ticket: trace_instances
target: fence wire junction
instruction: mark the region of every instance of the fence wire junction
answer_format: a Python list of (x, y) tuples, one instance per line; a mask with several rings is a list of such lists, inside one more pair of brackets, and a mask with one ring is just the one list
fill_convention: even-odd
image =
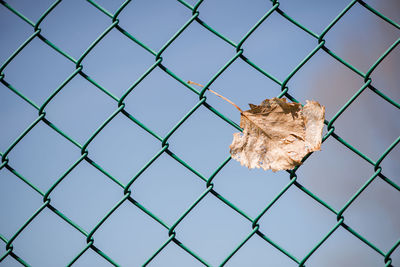
[[(305, 266), (306, 262), (331, 235), (339, 228), (344, 229), (382, 256), (382, 266), (392, 266), (391, 254), (400, 246), (400, 237), (389, 250), (384, 251), (359, 233), (345, 222), (344, 213), (371, 183), (376, 179), (381, 179), (399, 192), (400, 186), (384, 174), (381, 163), (400, 141), (400, 136), (375, 160), (362, 153), (351, 144), (335, 133), (335, 122), (350, 105), (366, 90), (370, 90), (389, 104), (400, 110), (400, 104), (374, 86), (371, 76), (375, 69), (400, 43), (399, 37), (370, 67), (365, 73), (353, 66), (328, 48), (325, 36), (346, 13), (357, 4), (400, 31), (400, 25), (361, 0), (352, 0), (320, 34), (314, 32), (291, 17), (280, 8), (280, 1), (271, 0), (271, 6), (252, 28), (236, 43), (211, 27), (202, 20), (200, 9), (203, 0), (199, 1), (193, 6), (182, 0), (178, 0), (191, 14), (190, 19), (157, 51), (153, 50), (119, 25), (119, 15), (132, 1), (126, 0), (113, 15), (94, 0), (87, 0), (93, 8), (111, 20), (106, 30), (92, 42), (83, 54), (77, 59), (59, 48), (41, 33), (41, 24), (52, 11), (59, 5), (62, 0), (55, 1), (40, 17), (36, 22), (32, 21), (7, 2), (0, 0), (0, 4), (33, 28), (33, 34), (19, 46), (0, 67), (0, 82), (24, 101), (38, 111), (38, 116), (9, 146), (5, 151), (0, 151), (1, 160), (0, 172), (9, 172), (22, 181), (43, 198), (43, 203), (10, 238), (3, 236), (0, 228), (0, 237), (5, 247), (5, 253), (0, 256), (0, 263), (8, 257), (12, 257), (24, 266), (31, 266), (21, 255), (17, 255), (14, 250), (14, 241), (38, 215), (46, 209), (54, 213), (76, 230), (81, 233), (87, 244), (67, 265), (71, 266), (90, 249), (115, 266), (120, 266), (117, 261), (97, 247), (93, 236), (106, 220), (125, 202), (131, 203), (164, 227), (167, 235), (163, 244), (142, 264), (145, 266), (152, 262), (170, 243), (174, 243), (205, 266), (211, 266), (207, 259), (201, 256), (178, 239), (176, 228), (195, 207), (210, 193), (249, 222), (249, 233), (218, 266), (223, 266), (256, 234), (299, 266)], [(322, 51), (342, 64), (364, 80), (364, 84), (337, 112), (329, 121), (325, 121), (327, 132), (322, 139), (334, 138), (349, 150), (371, 165), (371, 176), (347, 202), (341, 209), (337, 210), (298, 182), (296, 172), (301, 166), (288, 172), (289, 182), (262, 211), (254, 218), (244, 212), (215, 190), (213, 182), (219, 173), (231, 159), (230, 155), (216, 168), (210, 177), (206, 177), (183, 160), (169, 148), (169, 139), (182, 124), (200, 107), (205, 107), (228, 124), (240, 131), (242, 130), (233, 120), (223, 114), (208, 103), (206, 96), (207, 91), (218, 77), (237, 60), (241, 60), (280, 86), (281, 90), (277, 95), (298, 102), (290, 93), (288, 82), (318, 51)], [(298, 188), (336, 216), (337, 222), (313, 248), (302, 258), (297, 258), (293, 254), (260, 230), (259, 221), (286, 191), (293, 187)], [(134, 198), (130, 192), (135, 182), (162, 155), (167, 155), (189, 170), (204, 182), (205, 190), (172, 225), (168, 224)], [(84, 229), (52, 205), (51, 200), (52, 192), (64, 179), (68, 179), (68, 174), (84, 160), (107, 177), (121, 188), (122, 197), (97, 224), (93, 229)], [(151, 136), (160, 142), (161, 148), (131, 179), (128, 183), (124, 184), (89, 157), (89, 146), (96, 137), (118, 114), (122, 114), (134, 124), (140, 127)], [(274, 13), (278, 14), (315, 39), (316, 43), (315, 47), (290, 73), (282, 82), (247, 58), (243, 46), (247, 39)], [(160, 69), (191, 91), (198, 101), (165, 136), (161, 136), (139, 120), (132, 114), (125, 110), (125, 99), (154, 69)], [(8, 157), (13, 148), (41, 121), (77, 148), (81, 155), (54, 183), (47, 191), (43, 191), (13, 168), (13, 159)], [(63, 88), (77, 76), (84, 78), (115, 102), (115, 110), (89, 138), (82, 145), (46, 118), (46, 107)], [(143, 53), (150, 53), (154, 58), (154, 63), (125, 91), (121, 97), (117, 97), (85, 73), (83, 69), (85, 58), (114, 28), (143, 49)], [(192, 23), (197, 23), (232, 47), (232, 56), (205, 85), (201, 90), (193, 87), (163, 64), (163, 54)], [(74, 64), (75, 68), (68, 78), (63, 81), (45, 101), (42, 105), (38, 105), (7, 81), (7, 65), (34, 40), (39, 40)], [(308, 155), (302, 161), (307, 161)]]

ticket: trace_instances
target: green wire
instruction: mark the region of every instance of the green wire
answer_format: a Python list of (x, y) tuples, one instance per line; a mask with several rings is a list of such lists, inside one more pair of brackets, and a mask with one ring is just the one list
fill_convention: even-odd
[[(320, 34), (315, 33), (281, 9), (279, 1), (275, 0), (271, 1), (271, 6), (236, 44), (222, 33), (217, 31), (202, 18), (202, 8), (203, 0), (198, 1), (192, 5), (183, 0), (177, 0), (191, 16), (162, 46), (159, 51), (154, 51), (146, 44), (119, 25), (119, 16), (128, 5), (134, 5), (136, 1), (125, 0), (113, 14), (94, 0), (87, 0), (90, 5), (109, 20), (109, 26), (89, 46), (80, 57), (76, 59), (58, 47), (41, 34), (40, 25), (53, 10), (57, 9), (61, 0), (54, 1), (35, 23), (6, 1), (0, 0), (0, 4), (17, 17), (32, 27), (33, 32), (0, 66), (0, 81), (3, 85), (26, 103), (38, 111), (38, 117), (1, 153), (0, 171), (9, 172), (43, 198), (43, 204), (8, 239), (0, 233), (0, 239), (6, 250), (0, 257), (0, 263), (10, 256), (25, 267), (31, 265), (14, 252), (14, 241), (43, 210), (47, 209), (57, 215), (83, 236), (86, 244), (74, 258), (70, 259), (68, 266), (72, 266), (89, 250), (96, 253), (114, 266), (120, 266), (117, 261), (98, 248), (93, 237), (107, 219), (125, 202), (134, 205), (164, 228), (166, 232), (165, 240), (142, 265), (147, 266), (167, 247), (173, 243), (204, 266), (211, 266), (208, 260), (178, 239), (177, 228), (207, 195), (214, 197), (248, 222), (248, 233), (222, 261), (219, 266), (225, 265), (256, 235), (262, 238), (267, 246), (271, 246), (300, 266), (304, 266), (309, 258), (340, 228), (344, 229), (382, 256), (382, 266), (392, 266), (391, 254), (400, 246), (400, 239), (385, 252), (346, 223), (345, 218), (346, 211), (359, 196), (377, 179), (381, 179), (400, 193), (400, 186), (384, 174), (384, 169), (381, 164), (400, 142), (400, 137), (393, 141), (376, 160), (370, 158), (336, 133), (335, 122), (365, 90), (370, 90), (399, 110), (400, 104), (374, 86), (373, 72), (386, 57), (390, 55), (400, 43), (399, 38), (371, 65), (365, 74), (328, 48), (327, 33), (357, 4), (396, 29), (400, 31), (400, 25), (361, 0), (352, 0), (328, 25)], [(276, 92), (277, 97), (286, 97), (293, 101), (298, 102), (290, 93), (289, 82), (309, 61), (319, 51), (328, 55), (342, 64), (364, 80), (364, 84), (337, 112), (329, 121), (325, 121), (328, 131), (323, 138), (323, 143), (329, 138), (337, 139), (337, 145), (342, 145), (371, 165), (371, 176), (346, 203), (340, 210), (335, 210), (330, 204), (301, 184), (296, 173), (300, 166), (288, 172), (289, 181), (273, 199), (253, 218), (216, 190), (213, 183), (222, 169), (232, 160), (229, 154), (212, 173), (210, 177), (206, 177), (171, 150), (168, 142), (173, 134), (203, 105), (224, 122), (239, 131), (243, 130), (233, 120), (209, 104), (206, 96), (207, 90), (233, 62), (240, 59), (253, 69), (280, 86), (281, 90)], [(308, 253), (299, 259), (277, 242), (273, 240), (260, 230), (260, 220), (273, 207), (289, 188), (295, 188), (329, 211), (336, 220), (335, 224), (314, 246)], [(168, 155), (190, 171), (204, 183), (204, 190), (173, 224), (169, 225), (131, 195), (131, 188), (162, 154)], [(54, 189), (68, 177), (70, 172), (79, 165), (84, 160), (121, 188), (122, 197), (97, 223), (92, 229), (85, 229), (64, 214), (51, 204), (51, 196)], [(143, 134), (148, 134), (160, 143), (160, 150), (133, 176), (126, 185), (113, 176), (103, 167), (89, 157), (91, 143), (96, 137), (118, 114), (125, 116), (133, 123), (143, 129)], [(160, 136), (152, 129), (125, 110), (125, 100), (145, 78), (158, 68), (187, 88), (199, 101), (169, 131), (165, 136)], [(315, 39), (315, 48), (281, 81), (246, 57), (246, 51), (243, 47), (249, 37), (256, 33), (259, 27), (274, 13), (279, 15)], [(13, 159), (9, 154), (40, 121), (74, 145), (81, 155), (50, 187), (46, 192), (42, 192), (36, 185), (13, 168)], [(53, 99), (78, 74), (115, 102), (115, 110), (92, 134), (82, 145), (46, 117), (46, 107)], [(130, 86), (124, 92), (120, 98), (113, 94), (83, 71), (86, 56), (110, 33), (114, 28), (139, 47), (154, 57), (154, 63)], [(182, 34), (194, 22), (213, 34), (232, 49), (231, 58), (205, 83), (205, 87), (199, 91), (169, 69), (161, 56)], [(40, 40), (56, 52), (75, 64), (75, 69), (40, 106), (7, 81), (7, 67), (25, 48), (34, 39)], [(302, 159), (305, 163), (310, 155)]]

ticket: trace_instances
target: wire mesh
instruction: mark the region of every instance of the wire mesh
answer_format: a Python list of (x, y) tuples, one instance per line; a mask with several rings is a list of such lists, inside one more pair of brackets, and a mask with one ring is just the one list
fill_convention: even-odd
[[(399, 31), (400, 25), (360, 0), (352, 0), (319, 35), (298, 22), (281, 9), (279, 1), (271, 1), (271, 7), (245, 35), (236, 43), (214, 29), (203, 21), (199, 10), (204, 1), (200, 0), (194, 6), (182, 0), (177, 1), (187, 9), (191, 16), (181, 27), (159, 50), (155, 51), (126, 30), (120, 26), (119, 15), (132, 2), (127, 0), (113, 14), (93, 0), (87, 0), (91, 5), (109, 19), (109, 25), (85, 51), (79, 58), (75, 58), (59, 48), (42, 34), (41, 24), (46, 18), (60, 4), (61, 0), (55, 1), (40, 17), (36, 22), (30, 20), (10, 3), (1, 0), (0, 4), (33, 28), (33, 34), (19, 46), (0, 67), (0, 82), (38, 112), (36, 119), (12, 142), (6, 150), (0, 152), (1, 157), (0, 172), (9, 172), (22, 181), (43, 198), (43, 203), (11, 237), (7, 238), (0, 233), (0, 238), (5, 246), (5, 252), (0, 258), (0, 263), (10, 256), (26, 267), (31, 265), (15, 252), (14, 242), (28, 226), (45, 210), (49, 210), (64, 220), (84, 237), (87, 245), (69, 262), (68, 266), (74, 265), (79, 258), (90, 250), (107, 260), (111, 265), (119, 266), (118, 262), (97, 247), (93, 236), (111, 215), (124, 203), (130, 203), (138, 208), (163, 227), (168, 235), (163, 244), (142, 264), (145, 266), (152, 262), (170, 243), (174, 243), (185, 252), (206, 266), (211, 266), (207, 259), (201, 256), (178, 239), (176, 229), (185, 218), (208, 195), (213, 195), (220, 201), (235, 211), (237, 215), (248, 221), (249, 229), (247, 236), (226, 257), (218, 266), (224, 266), (253, 236), (258, 236), (299, 266), (304, 266), (309, 258), (341, 227), (381, 255), (383, 266), (392, 266), (391, 254), (400, 246), (400, 239), (388, 250), (384, 251), (345, 222), (345, 212), (352, 204), (375, 179), (380, 179), (399, 192), (400, 186), (383, 174), (382, 162), (400, 142), (400, 136), (375, 160), (361, 152), (335, 132), (335, 122), (365, 90), (369, 90), (399, 110), (400, 104), (374, 86), (371, 75), (378, 66), (400, 43), (400, 37), (364, 72), (358, 69), (329, 49), (325, 38), (329, 31), (357, 4)], [(250, 216), (215, 190), (213, 181), (232, 158), (228, 157), (207, 178), (173, 152), (170, 148), (169, 141), (176, 131), (201, 107), (205, 107), (232, 127), (240, 131), (241, 129), (235, 122), (208, 103), (206, 97), (207, 89), (236, 61), (242, 61), (280, 86), (281, 90), (276, 97), (286, 97), (295, 102), (299, 102), (290, 94), (289, 81), (318, 51), (322, 51), (345, 66), (364, 80), (363, 85), (337, 112), (329, 121), (325, 121), (327, 132), (323, 138), (323, 142), (329, 138), (335, 139), (371, 166), (371, 176), (346, 203), (341, 209), (337, 210), (301, 184), (297, 179), (297, 172), (301, 165), (288, 172), (289, 182), (256, 217)], [(290, 188), (296, 188), (324, 207), (336, 217), (337, 222), (302, 259), (297, 257), (279, 243), (274, 241), (261, 231), (259, 221)], [(149, 209), (135, 199), (131, 191), (137, 179), (159, 159), (161, 155), (167, 155), (186, 168), (200, 179), (205, 187), (204, 191), (172, 225), (165, 222)], [(79, 165), (86, 161), (120, 187), (123, 196), (92, 229), (86, 230), (58, 210), (51, 202), (52, 191)], [(88, 146), (109, 123), (120, 113), (133, 123), (139, 126), (150, 136), (159, 142), (161, 146), (160, 150), (125, 184), (108, 173), (107, 170), (90, 158)], [(151, 73), (157, 69), (161, 70), (184, 86), (198, 98), (197, 102), (166, 135), (161, 136), (125, 109), (125, 100), (138, 85)], [(248, 39), (273, 14), (278, 14), (316, 40), (315, 48), (281, 81), (247, 58), (244, 45)], [(9, 157), (10, 153), (41, 121), (51, 129), (71, 143), (80, 151), (80, 156), (57, 180), (47, 191), (42, 191), (36, 185), (13, 168), (13, 159)], [(90, 137), (82, 144), (77, 141), (61, 130), (46, 117), (46, 106), (77, 76), (84, 78), (109, 97), (115, 104), (115, 110)], [(117, 30), (143, 49), (143, 53), (148, 53), (154, 58), (154, 62), (119, 98), (105, 88), (84, 72), (84, 60), (91, 52), (113, 29)], [(207, 81), (200, 91), (175, 74), (163, 64), (163, 54), (181, 35), (192, 24), (198, 24), (232, 47), (231, 59)], [(42, 105), (38, 105), (7, 81), (7, 66), (34, 40), (39, 40), (74, 64), (77, 68), (47, 98)], [(307, 161), (308, 155), (302, 161)]]

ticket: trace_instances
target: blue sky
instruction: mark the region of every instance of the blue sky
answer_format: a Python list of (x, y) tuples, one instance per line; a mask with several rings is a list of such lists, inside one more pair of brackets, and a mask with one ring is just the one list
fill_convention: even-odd
[[(260, 230), (296, 258), (302, 260), (337, 223), (335, 215), (294, 185), (259, 220)], [(175, 227), (176, 238), (211, 265), (218, 266), (252, 231), (252, 223), (210, 193)], [(374, 173), (374, 167), (330, 136), (319, 151), (310, 156), (297, 172), (297, 181), (338, 211)], [(206, 182), (164, 152), (131, 186), (131, 196), (170, 227), (207, 189)], [(169, 238), (168, 230), (130, 202), (126, 200), (94, 234), (94, 245), (122, 266), (140, 266)], [(124, 197), (123, 189), (83, 159), (50, 194), (51, 204), (87, 232), (91, 231), (110, 209)], [(161, 142), (120, 113), (87, 145), (88, 156), (125, 186), (161, 148)], [(199, 102), (200, 97), (157, 66), (124, 100), (126, 111), (162, 138)], [(260, 26), (243, 44), (243, 55), (279, 81), (283, 81), (318, 44), (318, 40), (300, 29), (275, 11)], [(375, 162), (400, 134), (399, 109), (367, 88), (334, 123), (336, 133)], [(326, 47), (364, 73), (400, 36), (399, 29), (379, 18), (357, 2), (325, 36)], [(41, 121), (7, 155), (9, 165), (44, 193), (81, 157), (81, 150)], [(207, 180), (228, 157), (232, 134), (238, 131), (202, 104), (168, 139), (169, 150), (191, 166)], [(45, 118), (82, 146), (96, 130), (118, 107), (118, 102), (81, 76), (77, 74), (45, 107)], [(118, 99), (155, 63), (155, 57), (114, 28), (82, 60), (83, 72)], [(339, 110), (364, 84), (364, 80), (324, 51), (320, 49), (288, 82), (289, 93), (299, 101), (316, 100), (326, 107), (326, 119), (330, 121)], [(13, 242), (13, 252), (32, 266), (65, 266), (87, 245), (86, 237), (46, 207)], [(194, 21), (162, 54), (162, 64), (181, 79), (206, 84), (236, 53), (236, 49)], [(3, 70), (4, 80), (39, 106), (75, 71), (76, 65), (36, 37)], [(378, 176), (344, 213), (345, 222), (386, 254), (400, 238), (399, 191)], [(90, 45), (113, 21), (87, 1), (61, 1), (40, 24), (41, 34), (74, 59), (79, 59)], [(289, 182), (289, 173), (247, 169), (231, 159), (213, 180), (213, 189), (254, 219)], [(156, 52), (192, 17), (191, 11), (178, 1), (142, 0), (129, 3), (118, 16), (119, 26)], [(268, 1), (205, 1), (198, 8), (200, 19), (236, 44), (273, 5)], [(280, 86), (239, 58), (216, 79), (210, 87), (246, 110), (248, 103), (259, 104), (262, 100), (280, 95)], [(43, 203), (43, 197), (4, 167), (0, 172), (0, 233), (7, 241)], [(307, 266), (384, 266), (383, 257), (340, 226), (307, 261)], [(38, 111), (1, 83), (0, 88), (0, 152), (4, 153), (14, 141), (38, 116)], [(278, 8), (318, 35), (351, 1), (308, 1), (282, 0)], [(228, 262), (226, 266), (297, 266), (295, 262), (255, 234)], [(0, 47), (0, 65), (34, 32), (32, 27), (0, 4), (0, 25), (2, 32)], [(399, 103), (399, 85), (400, 50), (398, 45), (371, 74), (372, 85)], [(155, 257), (149, 266), (202, 266), (199, 262), (172, 241)], [(53, 1), (14, 1), (6, 2), (35, 23)], [(396, 146), (381, 164), (383, 174), (399, 185), (400, 147)], [(237, 124), (241, 121), (238, 111), (220, 98), (206, 92), (206, 103)], [(399, 24), (400, 5), (395, 1), (371, 1), (365, 2)], [(73, 266), (112, 266), (90, 248)], [(113, 15), (124, 1), (96, 1)], [(21, 266), (12, 256), (6, 256), (0, 266)], [(399, 248), (391, 256), (394, 266), (400, 262)], [(4, 242), (0, 247), (0, 256), (6, 252)]]

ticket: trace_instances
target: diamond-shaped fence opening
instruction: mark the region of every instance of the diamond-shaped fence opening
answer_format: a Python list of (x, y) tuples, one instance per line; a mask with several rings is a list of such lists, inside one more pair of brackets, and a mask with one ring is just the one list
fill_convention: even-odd
[[(398, 204), (400, 187), (398, 178), (400, 130), (398, 85), (400, 26), (396, 18), (400, 3), (362, 0), (301, 3), (287, 0), (257, 1), (237, 3), (230, 1), (120, 1), (119, 7), (106, 1), (7, 2), (0, 0), (0, 20), (2, 40), (0, 47), (0, 136), (1, 140), (0, 163), (0, 266), (7, 266), (224, 266), (396, 266), (400, 264), (400, 215)], [(239, 131), (239, 114), (234, 112), (221, 100), (208, 93), (207, 88), (213, 88), (242, 105), (257, 98), (285, 97), (292, 101), (317, 100), (327, 108), (322, 151), (305, 156), (302, 165), (291, 171), (276, 173), (245, 169), (231, 159), (227, 150), (232, 132)], [(189, 85), (188, 80), (204, 83), (205, 88)]]

